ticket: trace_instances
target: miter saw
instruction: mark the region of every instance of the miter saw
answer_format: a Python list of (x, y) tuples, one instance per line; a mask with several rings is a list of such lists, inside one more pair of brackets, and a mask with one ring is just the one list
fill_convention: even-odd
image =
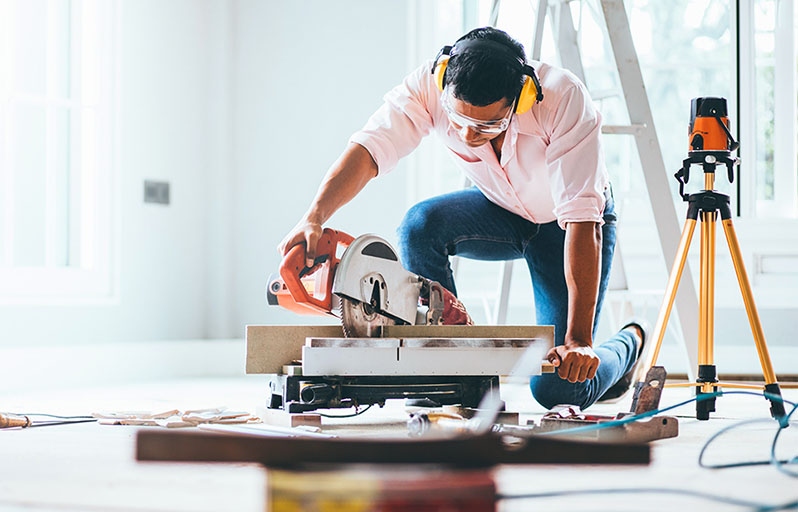
[(371, 233), (355, 238), (334, 229), (325, 229), (317, 245), (317, 256), (308, 267), (304, 244), (293, 246), (281, 263), (279, 277), (270, 277), (266, 293), (268, 302), (301, 314), (330, 315), (341, 319), (343, 337), (307, 337), (302, 348), (302, 360), (284, 364), (282, 374), (272, 376), (270, 408), (298, 412), (384, 403), (391, 398), (427, 398), (438, 404), (476, 407), (485, 393), (499, 387), (499, 375), (508, 375), (520, 354), (533, 344), (540, 348), (540, 359), (551, 344), (550, 340), (526, 337), (527, 329), (508, 331), (495, 327), (484, 328), (473, 326), (465, 309), (453, 294), (437, 283), (404, 269), (396, 252), (387, 241)]
[[(267, 290), (268, 302), (302, 314), (325, 314), (340, 318), (345, 336), (361, 338), (382, 336), (382, 327), (388, 325), (439, 325), (443, 323), (444, 303), (444, 289), (440, 284), (412, 273), (404, 269), (395, 251), (387, 241), (373, 234), (362, 235), (356, 239), (342, 232), (327, 228), (323, 232), (317, 244), (317, 255), (311, 267), (306, 266), (305, 244), (295, 245), (280, 264), (280, 278), (270, 278)], [(337, 253), (343, 249), (343, 255), (339, 258)]]

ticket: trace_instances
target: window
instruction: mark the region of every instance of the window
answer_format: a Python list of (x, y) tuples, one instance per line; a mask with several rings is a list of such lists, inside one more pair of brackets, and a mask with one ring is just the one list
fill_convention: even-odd
[(741, 103), (749, 121), (744, 125), (747, 139), (753, 142), (746, 154), (755, 172), (744, 180), (742, 198), (746, 213), (760, 217), (795, 217), (798, 213), (798, 181), (796, 177), (796, 104), (798, 100), (796, 93), (796, 74), (798, 54), (796, 43), (796, 26), (798, 22), (798, 11), (791, 0), (740, 0), (741, 54)]
[[(740, 138), (742, 163), (733, 184), (719, 172), (715, 188), (732, 196), (732, 207), (742, 218), (736, 223), (753, 285), (767, 288), (758, 290), (758, 299), (764, 307), (779, 307), (795, 301), (777, 290), (785, 283), (783, 275), (769, 279), (761, 262), (773, 256), (798, 258), (798, 237), (793, 227), (798, 210), (798, 150), (796, 146), (798, 46), (796, 40), (798, 9), (791, 0), (624, 0), (667, 170), (675, 172), (687, 155), (690, 99), (700, 96), (724, 96), (728, 101), (733, 133)], [(633, 138), (625, 135), (605, 135), (603, 139), (606, 160), (622, 217), (622, 248), (630, 289), (662, 289), (667, 276), (641, 166)], [(604, 117), (605, 124), (628, 124), (625, 103), (604, 22), (600, 0), (549, 1), (540, 60), (561, 65), (556, 45), (557, 27), (551, 22), (558, 9), (569, 9), (576, 29), (587, 84)], [(412, 56), (417, 63), (434, 56), (435, 50), (472, 28), (487, 25), (494, 0), (464, 0), (447, 4), (446, 13), (428, 6), (421, 26), (434, 27), (436, 22), (446, 29), (446, 39), (424, 46), (419, 42)], [(408, 198), (411, 202), (462, 187), (462, 178), (443, 153), (426, 142), (410, 164), (411, 177)], [(500, 3), (497, 26), (524, 44), (531, 58), (539, 0)], [(457, 283), (461, 291), (478, 290), (476, 297), (497, 286), (496, 271), (463, 272)], [(737, 302), (724, 303), (726, 295), (736, 300), (739, 295), (729, 261), (722, 261), (718, 268), (718, 300), (722, 306), (738, 306)], [(513, 280), (510, 319), (517, 304), (529, 303), (525, 279)], [(686, 212), (675, 179), (670, 179), (670, 192), (680, 216)], [(690, 259), (692, 271), (698, 271), (698, 244), (694, 241)], [(704, 186), (697, 168), (689, 185), (691, 192)], [(728, 260), (721, 233), (719, 260)], [(492, 263), (463, 261), (467, 266), (478, 265), (481, 271)], [(453, 32), (452, 19), (463, 23)], [(766, 219), (778, 218), (778, 226)], [(426, 2), (418, 2), (420, 12)]]
[(19, 302), (108, 296), (111, 287), (112, 159), (112, 134), (110, 118), (112, 98), (113, 3), (99, 0), (0, 0), (0, 301)]

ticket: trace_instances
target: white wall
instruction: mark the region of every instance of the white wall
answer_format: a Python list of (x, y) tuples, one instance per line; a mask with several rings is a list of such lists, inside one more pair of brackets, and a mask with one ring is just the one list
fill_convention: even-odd
[[(0, 346), (33, 346), (126, 341), (242, 337), (245, 323), (298, 322), (296, 315), (268, 308), (263, 293), (267, 276), (278, 269), (277, 244), (305, 211), (324, 172), (346, 145), (349, 135), (361, 127), (381, 102), (382, 95), (402, 79), (411, 66), (406, 61), (408, 6), (402, 2), (349, 2), (345, 5), (318, 0), (282, 2), (218, 0), (120, 0), (116, 128), (119, 132), (115, 172), (118, 216), (116, 227), (118, 267), (114, 298), (101, 304), (3, 306), (0, 310)], [(329, 225), (356, 234), (373, 231), (391, 239), (405, 209), (405, 177), (401, 166), (394, 174), (370, 184), (365, 193), (333, 218)], [(170, 182), (172, 203), (167, 207), (142, 203), (143, 179)]]
[[(382, 95), (401, 80), (410, 69), (406, 57), (408, 27), (406, 2), (351, 1), (344, 3), (321, 0), (305, 0), (279, 3), (252, 0), (235, 2), (234, 63), (234, 144), (233, 148), (235, 203), (234, 208), (233, 327), (253, 323), (295, 323), (315, 320), (267, 307), (264, 296), (267, 275), (278, 270), (280, 257), (275, 247), (305, 212), (324, 173), (344, 148), (350, 134), (360, 128), (381, 102)], [(391, 174), (370, 183), (361, 195), (332, 218), (328, 225), (355, 235), (373, 231), (391, 240), (406, 208), (404, 164)]]
[[(210, 191), (220, 180), (212, 173), (230, 172), (229, 165), (221, 165), (225, 147), (217, 132), (217, 121), (224, 116), (217, 98), (223, 96), (217, 84), (218, 70), (225, 61), (218, 53), (224, 46), (227, 29), (216, 21), (227, 12), (227, 3), (189, 0), (125, 0), (119, 2), (118, 101), (116, 127), (119, 132), (117, 154), (118, 168), (113, 170), (117, 185), (114, 199), (120, 219), (116, 219), (114, 235), (117, 241), (118, 263), (115, 297), (101, 304), (3, 306), (0, 310), (0, 346), (54, 345), (80, 343), (203, 338), (211, 325), (219, 325), (219, 311), (208, 311), (208, 292), (226, 288), (218, 279), (220, 255), (210, 252), (223, 230), (208, 220), (222, 209), (223, 201)], [(143, 179), (170, 181), (172, 203), (166, 207), (143, 203)]]

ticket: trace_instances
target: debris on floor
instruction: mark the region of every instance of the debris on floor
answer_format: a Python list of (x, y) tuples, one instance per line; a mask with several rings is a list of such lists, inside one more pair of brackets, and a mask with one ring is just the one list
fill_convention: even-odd
[(201, 424), (227, 424), (260, 423), (261, 419), (247, 412), (235, 411), (229, 411), (225, 408), (210, 408), (206, 409), (189, 410), (182, 412), (176, 409), (159, 412), (145, 411), (104, 411), (91, 414), (98, 419), (99, 424), (110, 425), (157, 426), (171, 428), (195, 427)]

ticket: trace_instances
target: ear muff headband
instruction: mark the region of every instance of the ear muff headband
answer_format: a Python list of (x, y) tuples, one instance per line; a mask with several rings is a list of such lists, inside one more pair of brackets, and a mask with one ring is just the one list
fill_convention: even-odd
[(444, 46), (438, 53), (432, 67), (431, 71), (434, 76), (435, 82), (439, 90), (443, 92), (444, 86), (444, 79), (445, 73), (450, 57), (450, 53), (452, 49), (452, 46)]
[(543, 97), (542, 89), (534, 69), (516, 56), (511, 50), (501, 43), (487, 39), (472, 39), (462, 41), (453, 46), (444, 46), (438, 53), (430, 71), (434, 76), (435, 82), (439, 90), (443, 92), (446, 68), (451, 57), (473, 48), (481, 48), (494, 50), (505, 59), (521, 66), (520, 70), (525, 77), (524, 84), (516, 100), (516, 106), (515, 113), (521, 114), (527, 111), (536, 103), (542, 101)]

